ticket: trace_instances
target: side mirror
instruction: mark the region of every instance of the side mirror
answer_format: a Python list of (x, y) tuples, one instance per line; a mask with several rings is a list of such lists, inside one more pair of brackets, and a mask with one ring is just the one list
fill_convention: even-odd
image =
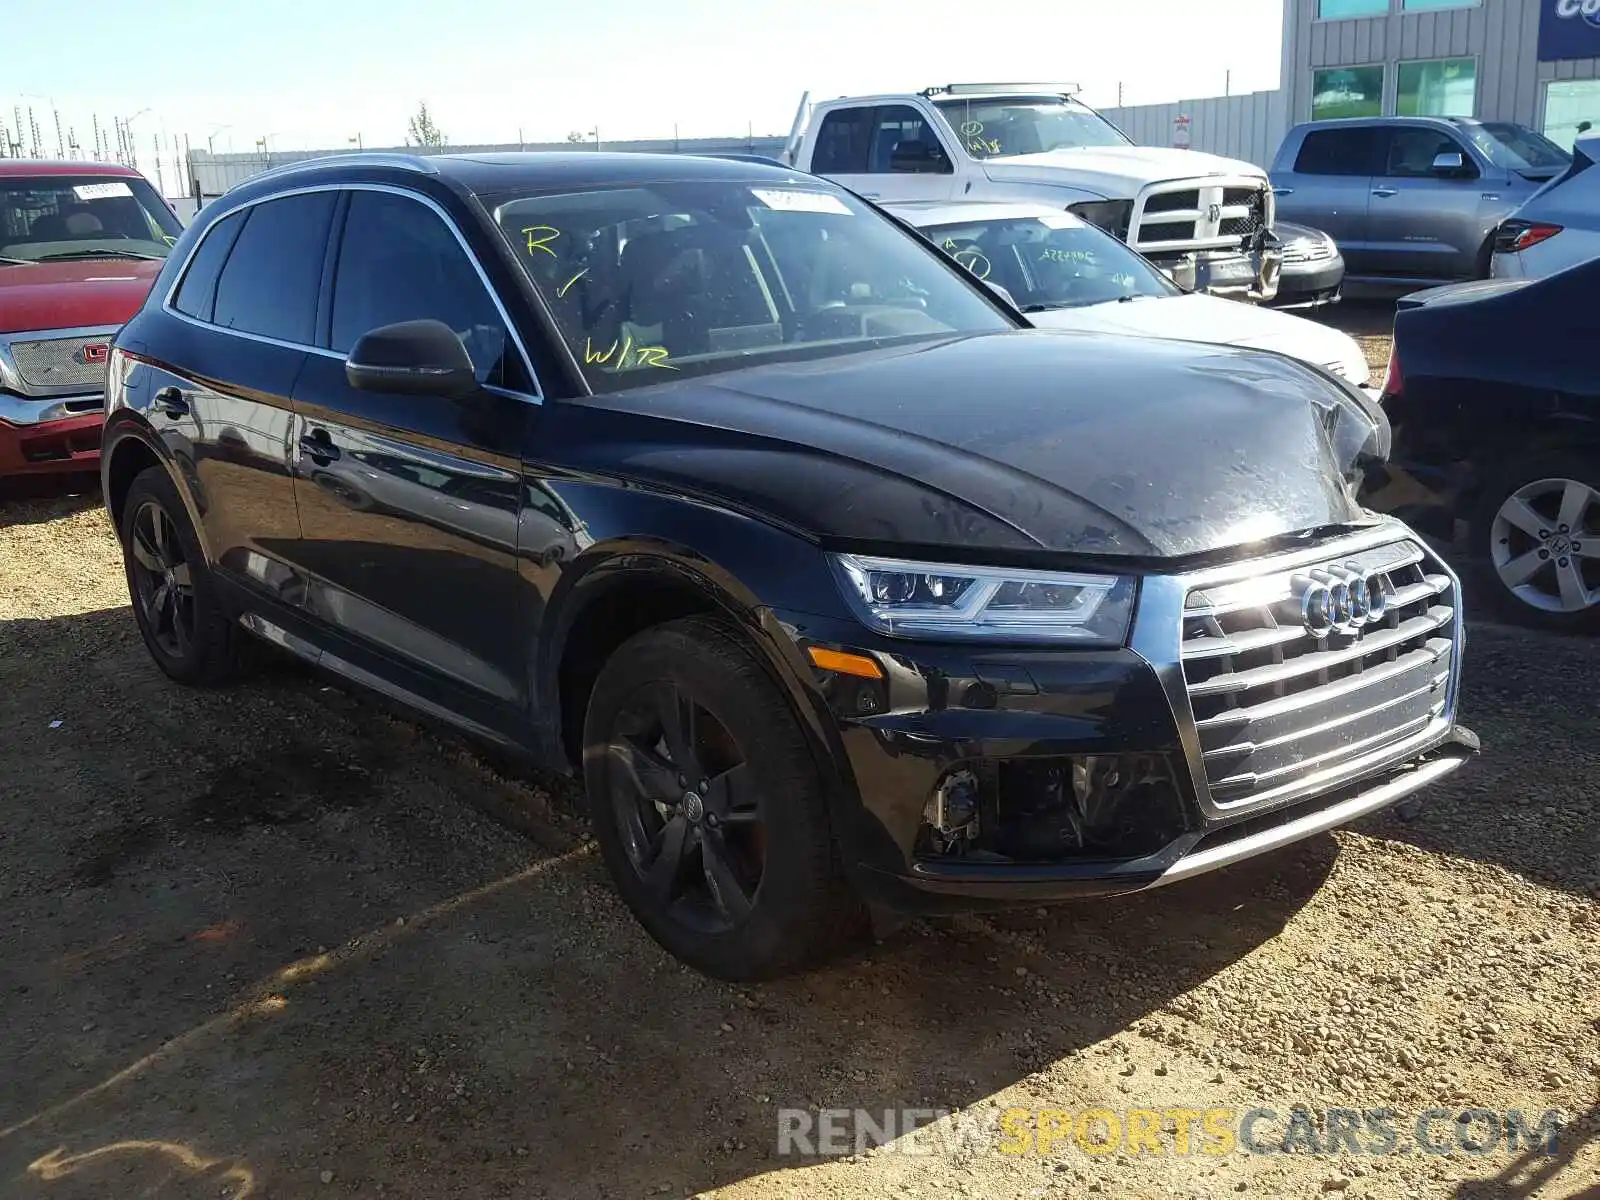
[(1459, 152), (1444, 152), (1439, 154), (1434, 158), (1432, 166), (1433, 172), (1440, 175), (1454, 175), (1462, 173), (1466, 168), (1466, 162), (1464, 156)]
[(352, 389), (412, 395), (429, 395), (455, 399), (469, 394), (477, 388), (475, 369), (467, 349), (454, 331), (438, 320), (426, 319), (397, 323), (373, 329), (358, 339), (349, 353), (345, 366), (346, 378)]
[(900, 173), (940, 173), (950, 170), (949, 161), (940, 146), (924, 141), (910, 141), (896, 144), (890, 156), (890, 171)]

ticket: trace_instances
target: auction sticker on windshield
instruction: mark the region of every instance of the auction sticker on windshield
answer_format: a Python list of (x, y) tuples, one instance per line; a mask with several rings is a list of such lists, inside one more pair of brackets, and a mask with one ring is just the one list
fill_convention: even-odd
[(78, 200), (83, 201), (132, 196), (132, 191), (127, 183), (118, 181), (76, 185), (72, 189)]
[(839, 198), (828, 193), (803, 190), (751, 189), (754, 196), (772, 209), (784, 211), (852, 215), (850, 210)]

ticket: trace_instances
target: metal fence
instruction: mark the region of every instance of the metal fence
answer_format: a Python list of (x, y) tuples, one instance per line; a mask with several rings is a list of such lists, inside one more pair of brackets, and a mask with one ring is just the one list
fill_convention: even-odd
[(1244, 160), (1267, 168), (1288, 128), (1288, 94), (1280, 90), (1144, 106), (1106, 109), (1103, 113), (1138, 144), (1153, 146), (1178, 146)]

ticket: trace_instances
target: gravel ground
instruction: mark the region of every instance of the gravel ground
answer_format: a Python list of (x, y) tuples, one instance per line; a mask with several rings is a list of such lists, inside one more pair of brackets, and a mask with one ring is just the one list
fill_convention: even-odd
[[(473, 751), (289, 666), (210, 694), (167, 684), (138, 643), (108, 522), (92, 496), (0, 504), (0, 1080), (0, 1195), (20, 1197), (466, 1196), (987, 1197), (1600, 1197), (1600, 751), (1593, 737), (1600, 645), (1474, 625), (1464, 714), (1487, 747), (1410, 825), (1385, 815), (1278, 855), (1142, 898), (914, 926), (812, 975), (754, 989), (711, 983), (679, 967), (642, 934), (611, 892), (564, 789), (508, 776)], [(1070, 1139), (1047, 1154), (1005, 1152), (1016, 1140), (980, 1136), (1009, 1109), (1275, 1109), (1257, 1139), (1281, 1141), (1296, 1103), (1325, 1123), (1332, 1108), (1393, 1108), (1404, 1154), (1212, 1154), (1088, 1153)], [(779, 1108), (957, 1109), (931, 1133), (858, 1157), (778, 1156)], [(1455, 1149), (1451, 1119), (1468, 1108), (1564, 1114), (1555, 1153)], [(1449, 1154), (1420, 1153), (1407, 1134), (1434, 1107)]]

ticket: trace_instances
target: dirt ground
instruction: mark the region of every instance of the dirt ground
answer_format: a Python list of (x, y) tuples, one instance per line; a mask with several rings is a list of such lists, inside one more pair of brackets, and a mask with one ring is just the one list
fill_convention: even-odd
[[(187, 691), (160, 677), (137, 639), (112, 536), (94, 495), (0, 503), (0, 1196), (28, 1198), (375, 1197), (1030, 1197), (1600, 1197), (1600, 748), (1595, 737), (1600, 644), (1472, 625), (1464, 717), (1483, 736), (1485, 755), (1436, 791), (1415, 823), (1382, 816), (1268, 859), (1132, 900), (919, 924), (811, 975), (756, 989), (714, 984), (677, 966), (640, 931), (613, 894), (563, 786), (509, 778), (474, 751), (290, 666), (220, 692)], [(1011, 1109), (1087, 1110), (1272, 1109), (1255, 1142), (1274, 1149), (1299, 1103), (1321, 1127), (1336, 1108), (1395, 1110), (1396, 1152), (1261, 1154), (1139, 1149), (1096, 1154), (1069, 1138), (1050, 1149), (945, 1133), (993, 1126)], [(930, 1133), (849, 1158), (778, 1154), (780, 1109), (957, 1109)], [(1469, 1109), (1562, 1114), (1555, 1148), (1462, 1150), (1488, 1141), (1489, 1117)], [(1425, 1152), (1409, 1134), (1431, 1108), (1445, 1154)]]

